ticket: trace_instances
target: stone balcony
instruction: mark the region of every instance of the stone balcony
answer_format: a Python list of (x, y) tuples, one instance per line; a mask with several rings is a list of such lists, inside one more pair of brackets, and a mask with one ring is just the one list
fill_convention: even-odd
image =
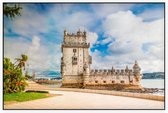
[(76, 47), (89, 48), (90, 47), (90, 43), (84, 43), (76, 42), (78, 43), (74, 42), (64, 42), (62, 45), (62, 47)]

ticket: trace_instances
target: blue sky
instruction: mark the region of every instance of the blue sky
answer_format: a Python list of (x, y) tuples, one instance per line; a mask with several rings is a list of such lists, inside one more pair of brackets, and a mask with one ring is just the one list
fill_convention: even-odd
[(60, 70), (61, 44), (63, 40), (63, 30), (65, 29), (71, 33), (75, 32), (79, 29), (87, 31), (87, 39), (91, 44), (90, 53), (93, 57), (93, 61), (92, 68), (105, 69), (111, 68), (113, 64), (113, 66), (117, 68), (124, 68), (127, 64), (131, 69), (135, 60), (138, 60), (143, 72), (164, 71), (164, 41), (164, 4), (158, 4), (153, 4), (20, 4), (24, 8), (20, 11), (22, 15), (17, 17), (12, 20), (8, 18), (4, 17), (4, 56), (13, 59), (20, 56), (20, 54), (24, 53), (29, 55), (29, 68), (31, 71)]

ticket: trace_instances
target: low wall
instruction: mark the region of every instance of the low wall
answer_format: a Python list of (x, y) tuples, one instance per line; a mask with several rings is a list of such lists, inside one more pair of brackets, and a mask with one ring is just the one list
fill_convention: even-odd
[(63, 83), (61, 87), (64, 88), (82, 88), (83, 87), (83, 83)]
[(131, 97), (138, 98), (147, 99), (160, 101), (164, 101), (164, 96), (155, 95), (142, 93), (134, 93), (128, 92), (114, 91), (102, 90), (98, 90), (84, 89), (70, 88), (57, 88), (54, 90), (61, 91), (70, 91), (77, 92), (92, 93), (102, 94), (109, 95), (120, 96)]
[(136, 85), (124, 84), (98, 84), (94, 85), (90, 84), (92, 85), (87, 84), (85, 87), (87, 89), (103, 90), (114, 90), (118, 91), (127, 90), (135, 90), (133, 91), (137, 90), (141, 91), (143, 89), (140, 85)]

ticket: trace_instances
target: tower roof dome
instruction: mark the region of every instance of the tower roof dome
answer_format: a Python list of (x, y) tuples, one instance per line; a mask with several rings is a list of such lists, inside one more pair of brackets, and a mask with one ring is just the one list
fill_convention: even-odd
[(140, 68), (137, 61), (135, 61), (135, 63), (133, 67), (133, 69), (140, 69)]

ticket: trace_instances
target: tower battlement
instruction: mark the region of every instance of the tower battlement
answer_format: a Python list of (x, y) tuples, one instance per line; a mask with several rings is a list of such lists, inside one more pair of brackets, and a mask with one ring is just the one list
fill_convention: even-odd
[(64, 42), (63, 40), (64, 44), (69, 44), (67, 43), (71, 44), (69, 43), (74, 44), (85, 44), (86, 42), (86, 33), (84, 30), (83, 32), (79, 30), (75, 33), (68, 33), (65, 29), (64, 32)]
[(122, 75), (124, 76), (125, 75), (129, 76), (127, 75), (130, 74), (132, 75), (133, 73), (132, 69), (125, 70), (123, 69), (118, 69), (114, 70), (110, 69), (98, 69), (100, 70), (96, 69), (92, 69), (90, 72), (91, 75), (95, 75), (93, 74), (97, 75), (101, 75), (101, 74), (105, 76), (106, 75), (115, 76), (119, 75), (117, 76)]
[(86, 31), (82, 31), (84, 32), (80, 31), (80, 29), (75, 33), (68, 33), (65, 29), (64, 32), (64, 37), (67, 36), (75, 37), (78, 36), (86, 37)]

